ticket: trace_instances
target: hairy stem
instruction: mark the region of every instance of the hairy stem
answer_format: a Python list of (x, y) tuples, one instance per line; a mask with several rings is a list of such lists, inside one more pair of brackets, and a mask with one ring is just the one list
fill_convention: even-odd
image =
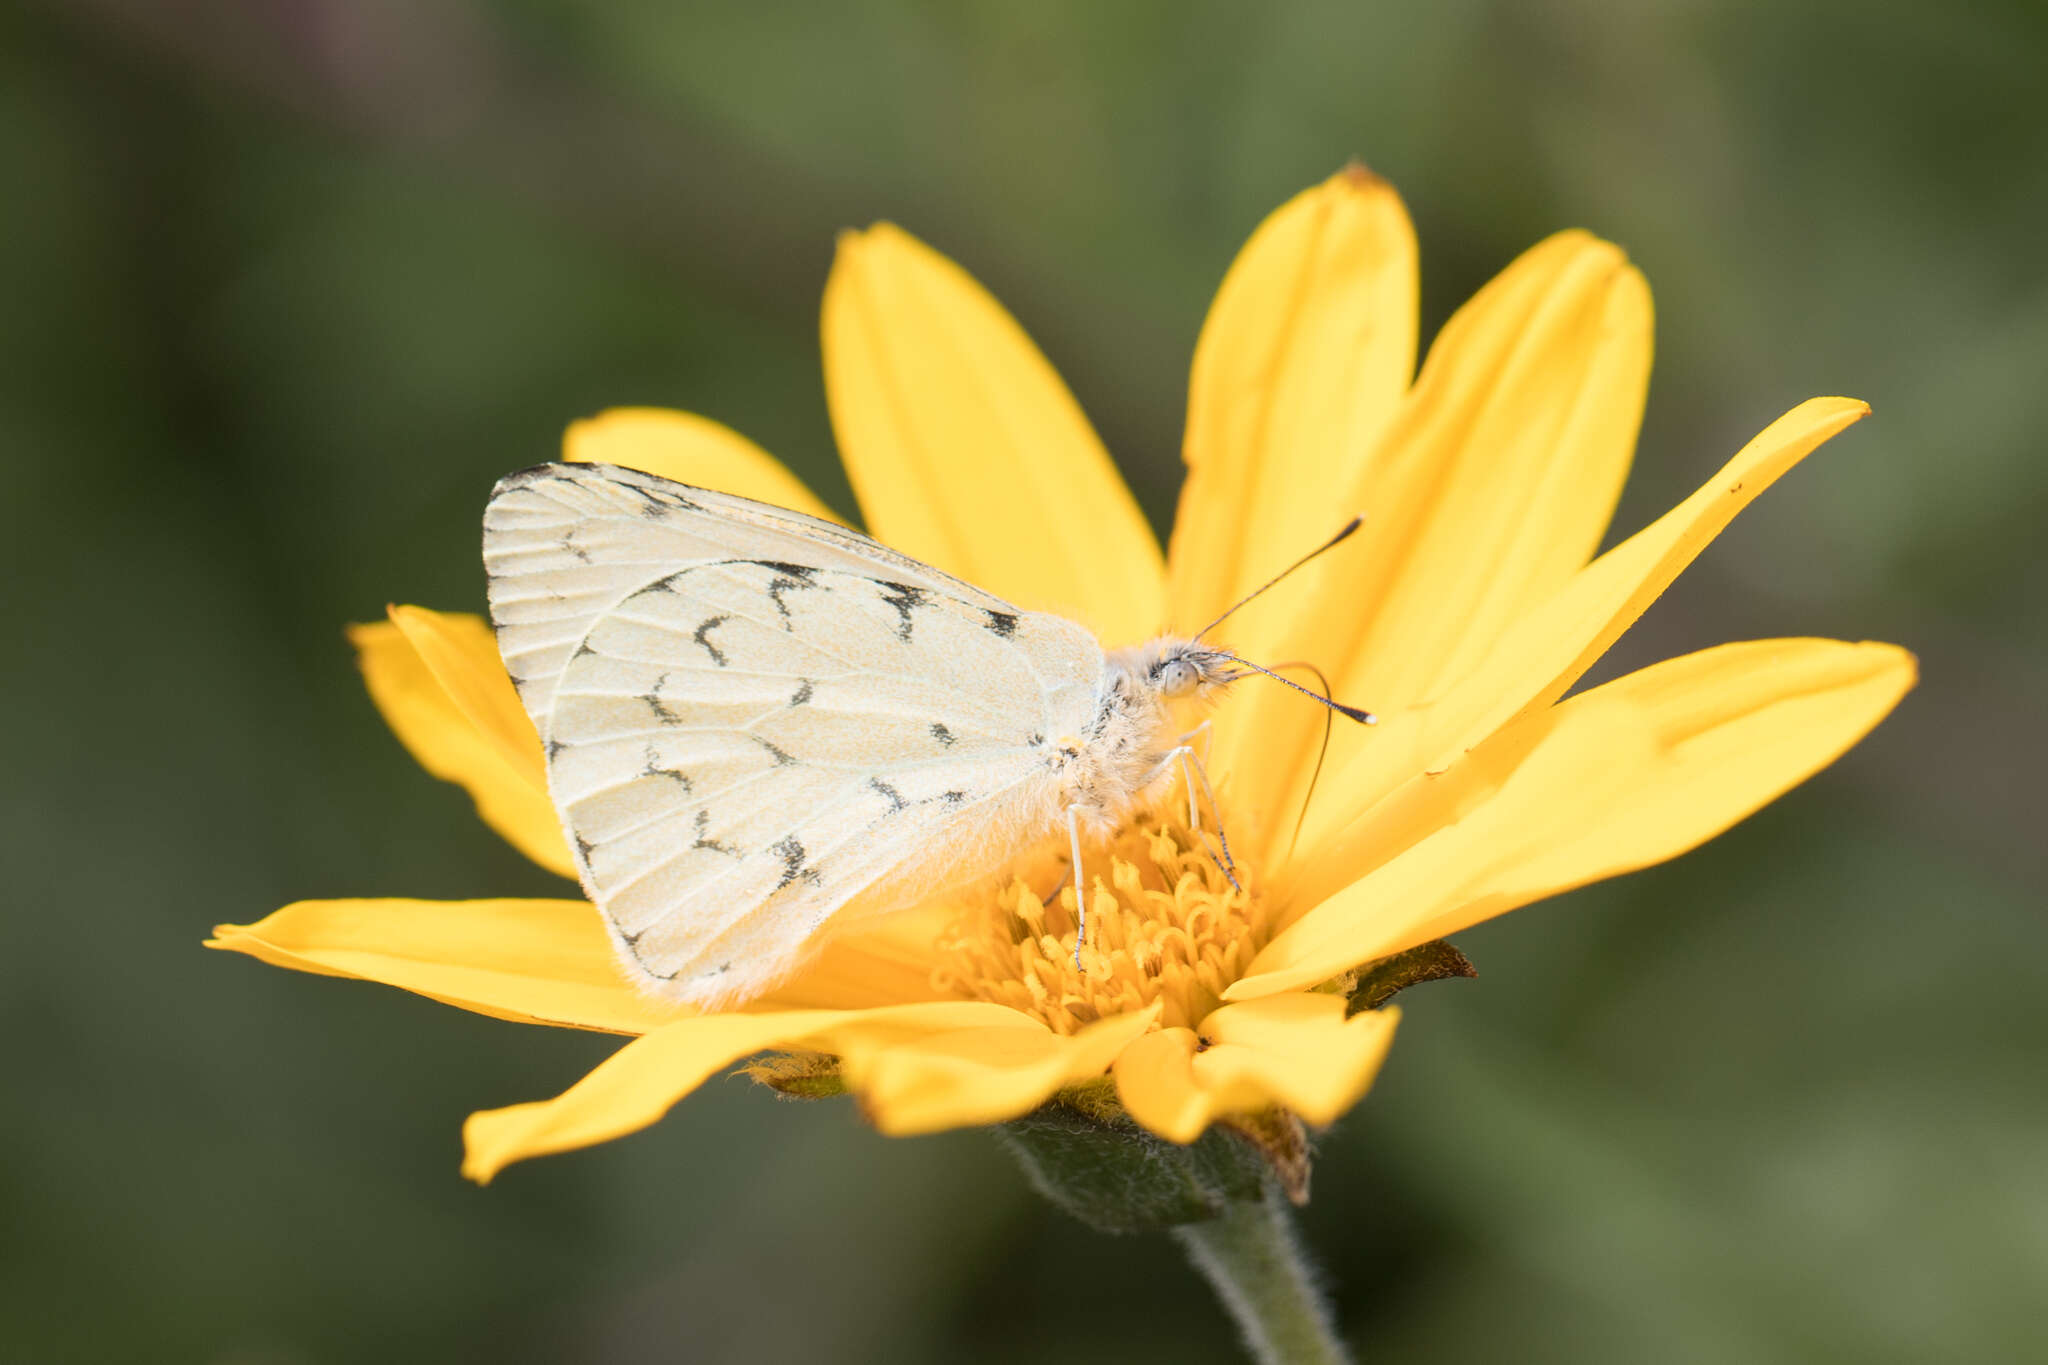
[(1262, 1365), (1348, 1365), (1351, 1357), (1335, 1334), (1329, 1311), (1293, 1230), (1288, 1210), (1276, 1190), (1268, 1190), (1261, 1200), (1228, 1202), (1222, 1215), (1212, 1220), (1182, 1224), (1171, 1229), (1198, 1270), (1207, 1278), (1239, 1328), (1251, 1356)]

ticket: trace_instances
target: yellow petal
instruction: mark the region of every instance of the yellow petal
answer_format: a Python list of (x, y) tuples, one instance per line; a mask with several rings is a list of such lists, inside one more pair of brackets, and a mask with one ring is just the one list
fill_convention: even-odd
[(575, 875), (559, 821), (547, 792), (538, 740), (503, 669), (489, 626), (479, 617), (395, 606), (392, 623), (359, 624), (349, 629), (371, 698), (406, 748), (433, 776), (464, 786), (487, 824), (541, 866), (569, 878)]
[(1441, 777), (1420, 776), (1389, 800), (1392, 834), (1374, 871), (1305, 914), (1273, 939), (1224, 997), (1252, 999), (1320, 982), (1358, 964), (1443, 936), (1533, 901), (1674, 857), (1711, 838), (1829, 763), (1877, 724), (1914, 682), (1913, 657), (1892, 645), (1815, 640), (1769, 640), (1723, 646), (1659, 664), (1590, 691), (1508, 728)]
[[(1358, 166), (1298, 195), (1262, 223), (1231, 266), (1206, 319), (1194, 357), (1184, 454), (1187, 467), (1169, 553), (1171, 616), (1177, 629), (1197, 629), (1335, 531), (1352, 510), (1332, 498), (1333, 487), (1352, 486), (1412, 377), (1416, 350), (1418, 282), (1414, 231), (1398, 195), (1385, 182)], [(1267, 659), (1273, 614), (1286, 614), (1287, 600), (1278, 593), (1232, 616), (1228, 638), (1256, 658)]]
[(813, 1009), (821, 1008), (844, 1009), (945, 998), (932, 984), (934, 944), (958, 916), (957, 906), (935, 902), (917, 908), (888, 914), (863, 925), (858, 931), (832, 939), (797, 977), (761, 997), (747, 1008)]
[(881, 1132), (901, 1136), (1004, 1121), (1034, 1110), (1062, 1086), (1102, 1075), (1126, 1045), (1149, 1028), (1160, 1011), (1157, 1004), (1143, 1011), (1101, 1019), (1072, 1036), (1006, 1026), (945, 1031), (864, 1054), (844, 1054), (843, 1075), (860, 1094), (865, 1110)]
[(1397, 543), (1385, 560), (1384, 590), (1369, 594), (1370, 627), (1339, 667), (1349, 689), (1389, 708), (1432, 695), (1527, 606), (1541, 600), (1590, 560), (1610, 520), (1633, 454), (1649, 377), (1653, 319), (1647, 284), (1615, 246), (1577, 232), (1559, 234), (1529, 251), (1455, 315), (1437, 340), (1377, 468), (1353, 494), (1376, 511), (1384, 487), (1403, 515), (1393, 526), (1376, 518), (1379, 534)]
[(1113, 1073), (1120, 1102), (1138, 1123), (1173, 1142), (1192, 1142), (1206, 1128), (1212, 1116), (1204, 1092), (1194, 1076), (1192, 1062), (1201, 1041), (1192, 1029), (1176, 1026), (1148, 1033), (1130, 1043), (1114, 1062)]
[(631, 1042), (556, 1099), (475, 1113), (464, 1126), (464, 1175), (483, 1184), (514, 1161), (594, 1144), (645, 1128), (715, 1072), (741, 1058), (769, 1048), (790, 1047), (855, 1055), (933, 1033), (985, 1027), (1045, 1031), (1039, 1022), (1000, 1006), (958, 1001), (903, 1005), (865, 1011), (820, 1010), (708, 1015), (676, 1021)]
[(446, 614), (415, 606), (394, 605), (388, 608), (389, 616), (465, 719), (477, 729), (530, 787), (546, 790), (546, 778), (542, 749), (535, 730), (504, 667), (489, 626), (474, 616)]
[(1398, 1022), (1398, 1009), (1367, 1011), (1346, 1020), (1343, 996), (1293, 993), (1217, 1009), (1204, 1020), (1200, 1039), (1189, 1029), (1161, 1030), (1138, 1039), (1116, 1060), (1115, 1073), (1120, 1099), (1136, 1121), (1169, 1141), (1191, 1142), (1217, 1118), (1254, 1112), (1278, 1105), (1319, 1126), (1333, 1122), (1365, 1093), (1380, 1068)]
[[(1648, 288), (1617, 247), (1580, 232), (1566, 232), (1533, 247), (1457, 312), (1436, 340), (1413, 390), (1369, 461), (1322, 489), (1333, 521), (1354, 510), (1367, 514), (1366, 529), (1283, 590), (1293, 616), (1272, 647), (1281, 657), (1312, 660), (1326, 670), (1339, 698), (1383, 713), (1426, 701), (1460, 676), (1518, 615), (1546, 597), (1586, 563), (1605, 531), (1632, 455), (1649, 374), (1652, 319)], [(1261, 687), (1218, 718), (1218, 755), (1231, 772), (1281, 757), (1294, 782), (1284, 793), (1249, 792), (1253, 804), (1293, 812), (1308, 779), (1304, 757), (1320, 742), (1324, 721), (1311, 705), (1278, 689)], [(1338, 764), (1379, 739), (1371, 731), (1340, 725), (1330, 751)]]
[(843, 235), (825, 295), (822, 327), (827, 388), (834, 428), (870, 533), (895, 547), (1021, 605), (1081, 619), (1113, 644), (1135, 641), (1160, 628), (1164, 612), (1163, 570), (1157, 543), (1135, 502), (1062, 380), (1013, 318), (960, 267), (893, 225)]
[(1361, 875), (1339, 843), (1345, 825), (1369, 825), (1373, 807), (1388, 791), (1420, 770), (1441, 770), (1510, 720), (1537, 712), (1563, 695), (1742, 509), (1821, 443), (1869, 412), (1867, 405), (1850, 398), (1811, 399), (1777, 420), (1744, 447), (1716, 476), (1658, 521), (1604, 554), (1503, 633), (1467, 676), (1441, 697), (1421, 708), (1385, 716), (1368, 738), (1326, 766), (1302, 843), (1305, 851), (1329, 844), (1329, 851), (1306, 853), (1303, 881), (1334, 885)]
[(636, 991), (621, 974), (596, 909), (581, 900), (502, 899), (449, 902), (393, 899), (302, 901), (280, 909), (253, 926), (221, 925), (207, 946), (245, 953), (276, 966), (384, 983), (466, 1009), (504, 1019), (624, 1033), (642, 1033), (675, 1020), (678, 1011)]
[(620, 465), (683, 483), (728, 493), (834, 521), (842, 521), (806, 485), (766, 451), (724, 425), (694, 414), (658, 408), (617, 408), (571, 424), (563, 439), (565, 460)]

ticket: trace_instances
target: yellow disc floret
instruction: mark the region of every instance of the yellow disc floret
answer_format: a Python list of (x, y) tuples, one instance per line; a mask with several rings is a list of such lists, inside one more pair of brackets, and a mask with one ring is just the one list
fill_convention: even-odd
[(1244, 970), (1271, 930), (1245, 866), (1235, 867), (1236, 886), (1216, 860), (1214, 831), (1197, 835), (1183, 820), (1157, 810), (1140, 812), (1121, 825), (1110, 839), (1085, 845), (1082, 860), (1090, 887), (1086, 939), (1075, 966), (1075, 890), (1070, 880), (1047, 902), (1031, 889), (1058, 881), (1066, 861), (1050, 853), (962, 901), (958, 915), (938, 944), (932, 983), (946, 993), (1003, 1004), (1036, 1016), (1058, 1034), (1071, 1034), (1100, 1018), (1137, 1011), (1159, 1000), (1161, 1027), (1192, 1026), (1218, 1005), (1222, 991)]

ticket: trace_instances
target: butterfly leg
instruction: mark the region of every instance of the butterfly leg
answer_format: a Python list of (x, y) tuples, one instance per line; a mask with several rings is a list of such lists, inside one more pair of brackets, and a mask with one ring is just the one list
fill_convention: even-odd
[[(1216, 861), (1235, 890), (1243, 890), (1235, 874), (1234, 860), (1228, 847), (1227, 835), (1223, 828), (1213, 789), (1202, 762), (1194, 757), (1192, 750), (1183, 748), (1183, 762), (1189, 775), (1190, 800), (1192, 805), (1197, 782), (1211, 810), (1216, 814), (1217, 839), (1221, 854)], [(1196, 828), (1191, 820), (1191, 830)]]
[[(1194, 728), (1178, 737), (1178, 747), (1167, 756), (1167, 763), (1177, 756), (1183, 760), (1183, 771), (1188, 793), (1190, 814), (1188, 820), (1191, 831), (1200, 832), (1200, 817), (1197, 799), (1196, 781), (1193, 764), (1198, 763), (1205, 765), (1213, 746), (1213, 722), (1204, 720)], [(1194, 756), (1193, 745), (1197, 740), (1202, 743), (1202, 752), (1198, 761)]]
[(1192, 769), (1185, 766), (1192, 759), (1193, 751), (1189, 745), (1183, 743), (1164, 753), (1151, 771), (1140, 781), (1139, 786), (1144, 789), (1168, 773), (1176, 762), (1183, 763), (1189, 804), (1188, 824), (1192, 830), (1199, 832), (1200, 815), (1197, 800), (1197, 788)]
[(1074, 877), (1076, 894), (1077, 932), (1074, 953), (1074, 966), (1078, 972), (1081, 968), (1081, 947), (1085, 940), (1086, 922), (1086, 885), (1081, 873), (1081, 847), (1078, 813), (1082, 807), (1070, 804), (1066, 809), (1067, 824), (1070, 839), (1071, 873)]

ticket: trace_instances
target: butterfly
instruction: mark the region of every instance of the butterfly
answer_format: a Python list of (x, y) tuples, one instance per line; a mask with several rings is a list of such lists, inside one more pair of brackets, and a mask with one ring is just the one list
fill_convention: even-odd
[[(838, 524), (758, 502), (603, 464), (544, 464), (500, 479), (485, 509), (483, 547), (491, 615), (503, 661), (543, 744), (549, 788), (585, 892), (601, 912), (628, 976), (659, 995), (711, 1009), (746, 1001), (795, 974), (832, 934), (994, 872), (1065, 828), (1078, 888), (1082, 831), (1105, 834), (1182, 768), (1194, 817), (1199, 764), (1175, 720), (1176, 702), (1207, 699), (1253, 671), (1298, 686), (1193, 635), (1107, 650), (1086, 627), (1058, 615), (1025, 610)], [(1310, 696), (1367, 723), (1369, 713)]]

